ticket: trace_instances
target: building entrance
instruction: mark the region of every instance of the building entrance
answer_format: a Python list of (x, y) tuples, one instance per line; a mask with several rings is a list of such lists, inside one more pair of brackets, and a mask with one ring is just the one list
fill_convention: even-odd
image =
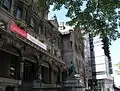
[(17, 79), (18, 81), (19, 77), (19, 71), (20, 73), (19, 69), (20, 71), (19, 67), (20, 68), (19, 62), (20, 64), (19, 56), (12, 54), (9, 53), (5, 51), (0, 50), (0, 77), (2, 77), (12, 79)]
[(13, 86), (7, 86), (5, 90), (6, 91), (15, 91), (15, 87)]
[(23, 81), (26, 82), (30, 82), (34, 80), (35, 80), (36, 76), (36, 66), (37, 68), (36, 63), (31, 62), (27, 60), (25, 60), (24, 67), (24, 72)]

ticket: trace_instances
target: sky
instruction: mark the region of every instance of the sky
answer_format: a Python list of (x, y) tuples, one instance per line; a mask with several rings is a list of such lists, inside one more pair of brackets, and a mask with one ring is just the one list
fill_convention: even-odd
[(114, 77), (116, 85), (119, 86), (120, 86), (120, 81), (119, 83), (120, 79), (120, 76), (116, 75), (115, 71), (116, 69), (115, 65), (113, 65), (119, 62), (120, 62), (120, 39), (115, 40), (117, 41), (113, 41), (111, 47), (110, 45), (110, 50), (112, 61), (114, 73)]
[[(113, 70), (117, 69), (116, 68), (114, 64), (118, 63), (120, 60), (120, 39), (115, 40), (117, 41), (112, 41), (112, 45), (110, 47), (111, 59), (112, 57)], [(52, 8), (51, 6), (50, 11), (49, 16), (48, 16), (50, 20), (54, 15), (56, 15), (59, 23), (61, 22), (65, 22), (71, 20), (69, 18), (65, 17), (65, 16), (67, 12), (67, 10), (62, 7), (63, 8), (59, 11), (52, 11), (53, 6)], [(120, 86), (120, 81), (119, 83), (120, 80), (120, 76), (116, 75), (115, 71), (114, 73), (114, 78), (116, 86)]]
[(64, 15), (68, 12), (67, 11), (63, 6), (62, 9), (58, 11), (54, 11), (52, 10), (53, 6), (52, 5), (49, 11), (50, 11), (48, 18), (51, 19), (55, 14), (57, 17), (57, 19), (59, 23), (61, 22), (65, 22), (71, 20)]

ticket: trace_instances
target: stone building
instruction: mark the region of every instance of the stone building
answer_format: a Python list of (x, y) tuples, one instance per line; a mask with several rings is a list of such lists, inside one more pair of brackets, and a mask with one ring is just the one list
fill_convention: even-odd
[(66, 81), (66, 87), (71, 87), (74, 89), (72, 90), (67, 90), (70, 91), (85, 91), (86, 85), (86, 80), (85, 67), (84, 52), (84, 43), (82, 35), (80, 30), (78, 29), (74, 29), (74, 32), (71, 28), (70, 30), (64, 32), (63, 30), (62, 35), (62, 58), (65, 62), (68, 68), (69, 73), (67, 74), (69, 74)]
[(62, 74), (65, 72), (66, 67), (65, 63), (61, 59), (61, 37), (60, 32), (58, 32), (58, 24), (56, 20), (50, 20), (52, 21), (47, 20), (48, 11), (48, 7), (42, 9), (41, 8), (39, 12), (35, 11), (37, 10), (36, 5), (36, 0), (0, 0), (0, 90), (3, 91), (32, 91), (32, 89), (44, 89), (44, 91), (45, 91), (50, 88), (59, 87), (64, 78)]

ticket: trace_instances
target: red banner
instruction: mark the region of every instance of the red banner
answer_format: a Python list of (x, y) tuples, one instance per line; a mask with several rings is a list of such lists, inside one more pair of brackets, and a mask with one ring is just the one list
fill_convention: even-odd
[(35, 38), (25, 31), (19, 28), (14, 22), (15, 21), (11, 21), (10, 23), (9, 30), (13, 32), (15, 32), (21, 36), (27, 39), (35, 44), (45, 50), (47, 50), (47, 46)]
[(25, 38), (27, 38), (27, 32), (21, 29), (12, 21), (10, 24), (10, 28), (9, 26), (10, 31), (15, 32), (24, 37)]

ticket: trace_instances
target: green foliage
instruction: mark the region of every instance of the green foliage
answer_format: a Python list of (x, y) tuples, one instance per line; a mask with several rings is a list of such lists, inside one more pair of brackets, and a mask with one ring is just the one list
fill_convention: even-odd
[[(81, 28), (85, 30), (85, 33), (89, 33), (93, 35), (94, 36), (100, 34), (101, 37), (106, 37), (106, 36), (111, 40), (115, 40), (120, 37), (120, 34), (118, 30), (118, 26), (120, 25), (119, 18), (120, 20), (120, 13), (116, 13), (119, 12), (120, 12), (119, 7), (120, 9), (120, 1), (118, 0), (37, 0), (39, 1), (38, 6), (41, 6), (48, 5), (48, 6), (53, 4), (54, 6), (54, 10), (60, 10), (63, 5), (68, 11), (66, 15), (68, 17), (72, 19), (68, 22), (67, 23), (71, 26), (75, 26)], [(84, 9), (82, 7), (83, 5)], [(117, 9), (118, 11), (115, 10)]]
[(53, 0), (36, 0), (37, 2), (36, 1), (36, 6), (38, 10), (38, 11), (45, 8), (49, 8), (50, 5), (54, 3), (49, 4), (51, 3), (49, 2)]
[(16, 20), (15, 22), (17, 25), (18, 26), (22, 29), (25, 29), (26, 28), (26, 24), (22, 21), (20, 20)]
[(117, 74), (120, 75), (120, 62), (119, 62), (116, 64), (115, 65), (118, 69), (116, 71)]

